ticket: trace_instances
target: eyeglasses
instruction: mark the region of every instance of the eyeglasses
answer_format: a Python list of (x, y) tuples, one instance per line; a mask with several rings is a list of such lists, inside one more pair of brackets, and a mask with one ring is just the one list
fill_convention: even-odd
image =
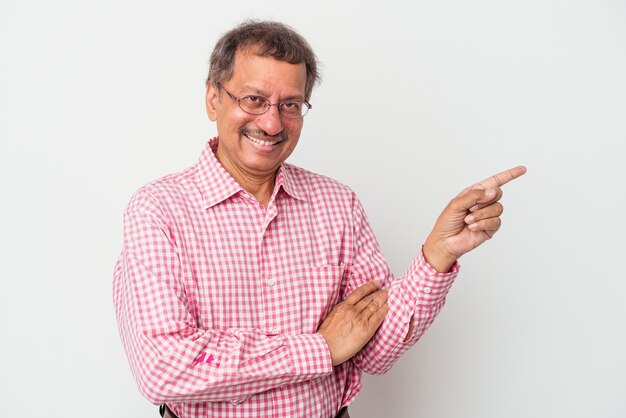
[(298, 100), (289, 100), (273, 104), (265, 98), (255, 95), (251, 95), (240, 97), (235, 96), (223, 87), (218, 81), (217, 85), (220, 89), (224, 90), (233, 101), (235, 101), (244, 112), (255, 115), (260, 115), (266, 113), (271, 106), (277, 106), (280, 114), (286, 118), (295, 119), (299, 119), (305, 116), (312, 107), (312, 105), (306, 101)]

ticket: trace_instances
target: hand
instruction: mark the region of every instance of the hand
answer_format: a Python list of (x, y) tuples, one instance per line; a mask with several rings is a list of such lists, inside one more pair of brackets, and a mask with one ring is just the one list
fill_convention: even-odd
[(449, 203), (439, 217), (431, 233), (427, 239), (423, 251), (427, 262), (437, 270), (441, 272), (447, 272), (455, 261), (462, 255), (477, 247), (490, 238), (497, 232), (501, 224), (500, 216), (503, 211), (503, 206), (499, 201), (502, 196), (501, 186), (522, 175), (526, 172), (526, 168), (521, 165), (492, 176), (463, 190), (460, 194)]
[(379, 289), (380, 284), (376, 281), (371, 281), (354, 290), (345, 300), (337, 304), (326, 317), (316, 331), (324, 337), (330, 350), (333, 366), (343, 363), (355, 355), (372, 337), (383, 321), (388, 311), (387, 298), (387, 291)]

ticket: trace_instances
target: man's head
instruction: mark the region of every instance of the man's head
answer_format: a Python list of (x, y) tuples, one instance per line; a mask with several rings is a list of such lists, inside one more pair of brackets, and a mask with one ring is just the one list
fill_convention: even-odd
[(225, 33), (217, 42), (210, 58), (209, 74), (206, 82), (215, 84), (222, 83), (230, 79), (233, 74), (236, 52), (247, 51), (261, 57), (270, 57), (276, 60), (296, 64), (305, 63), (306, 74), (305, 100), (309, 100), (314, 86), (320, 79), (317, 67), (317, 59), (307, 41), (290, 27), (279, 22), (265, 21), (246, 21), (237, 27)]
[(219, 139), (216, 156), (222, 165), (243, 187), (262, 184), (271, 185), (278, 168), (293, 151), (299, 139), (303, 123), (303, 115), (309, 106), (308, 102), (313, 86), (318, 79), (316, 59), (311, 49), (303, 38), (285, 25), (274, 22), (247, 22), (226, 33), (218, 42), (211, 56), (209, 76), (207, 81), (206, 100), (207, 114), (212, 121), (216, 122)]

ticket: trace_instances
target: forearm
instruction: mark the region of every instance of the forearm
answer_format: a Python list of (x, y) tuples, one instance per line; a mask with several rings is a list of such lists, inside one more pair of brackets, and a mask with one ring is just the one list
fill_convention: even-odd
[(177, 402), (214, 402), (245, 398), (284, 385), (313, 379), (331, 373), (332, 369), (324, 342), (317, 335), (287, 336), (267, 336), (255, 331), (235, 331), (227, 333), (211, 331), (203, 333), (201, 338), (180, 340), (168, 352), (164, 352), (151, 361), (135, 361), (132, 367), (142, 392), (152, 403)]
[(354, 358), (356, 365), (364, 371), (371, 374), (381, 374), (387, 372), (401, 355), (419, 340), (432, 323), (444, 305), (446, 296), (459, 270), (458, 265), (454, 265), (449, 273), (439, 273), (424, 260), (423, 253), (419, 253), (405, 274), (392, 281), (389, 290), (388, 299), (389, 311), (383, 323), (375, 335), (368, 343)]
[[(196, 327), (194, 319), (174, 293), (160, 280), (156, 278), (136, 260), (125, 256), (120, 265), (120, 278), (115, 281), (115, 294), (116, 312), (121, 336), (134, 375), (142, 394), (153, 403), (174, 402), (201, 402), (230, 400), (246, 397), (287, 384), (309, 380), (332, 373), (332, 366), (327, 346), (322, 337), (316, 334), (294, 335), (276, 335), (253, 329), (203, 330)], [(162, 303), (153, 303), (144, 296), (150, 294), (153, 300), (170, 301), (167, 305)]]

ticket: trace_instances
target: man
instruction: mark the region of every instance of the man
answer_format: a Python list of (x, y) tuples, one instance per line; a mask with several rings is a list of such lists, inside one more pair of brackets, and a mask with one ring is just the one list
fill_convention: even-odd
[(382, 255), (357, 197), (347, 188), (330, 179), (284, 163), (297, 144), (317, 76), (317, 61), (307, 42), (287, 26), (273, 22), (247, 22), (223, 35), (212, 53), (206, 92), (206, 107), (209, 118), (217, 124), (218, 137), (209, 141), (196, 166), (148, 184), (135, 194), (125, 214), (124, 247), (114, 274), (114, 298), (121, 337), (135, 378), (143, 395), (156, 404), (163, 404), (161, 414), (183, 418), (223, 417), (320, 417), (347, 416), (347, 408), (361, 388), (361, 372), (384, 373), (423, 334), (437, 314), (458, 271), (457, 258), (490, 238), (500, 228), (500, 186), (526, 172), (522, 166), (509, 170), (466, 189), (447, 205), (421, 250), (404, 275), (394, 279)]

